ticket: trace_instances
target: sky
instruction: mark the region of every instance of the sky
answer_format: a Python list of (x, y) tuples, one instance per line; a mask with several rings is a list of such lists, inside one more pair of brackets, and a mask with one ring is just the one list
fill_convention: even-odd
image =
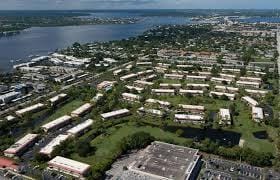
[(0, 10), (37, 10), (46, 9), (50, 10), (67, 9), (209, 9), (207, 8), (216, 9), (271, 9), (280, 8), (280, 0), (0, 0)]

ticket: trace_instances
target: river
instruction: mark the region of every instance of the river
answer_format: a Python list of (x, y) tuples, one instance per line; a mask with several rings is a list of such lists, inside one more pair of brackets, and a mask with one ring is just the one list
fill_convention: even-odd
[[(122, 12), (97, 12), (93, 13), (89, 16), (85, 16), (85, 18), (94, 17), (106, 18), (111, 17), (121, 18), (128, 17), (132, 17), (141, 18), (136, 24), (124, 24), (102, 25), (69, 26), (59, 27), (35, 27), (24, 30), (20, 34), (8, 37), (4, 37), (0, 38), (0, 72), (7, 72), (11, 70), (13, 65), (16, 64), (28, 61), (30, 55), (46, 55), (50, 52), (69, 46), (75, 42), (85, 43), (89, 42), (117, 40), (124, 39), (138, 35), (149, 29), (158, 25), (173, 24), (187, 24), (192, 23), (189, 18), (174, 16), (155, 16), (149, 17), (140, 15), (132, 12), (120, 11)], [(267, 22), (274, 21), (272, 22), (278, 21), (280, 22), (279, 18), (251, 18), (246, 21), (255, 22), (259, 22), (263, 21)]]
[[(0, 38), (0, 72), (7, 72), (11, 70), (13, 65), (27, 61), (31, 58), (27, 56), (34, 55), (46, 55), (50, 52), (69, 46), (75, 42), (86, 43), (86, 42), (103, 41), (118, 40), (136, 36), (153, 27), (158, 25), (171, 24), (187, 24), (191, 22), (188, 18), (180, 17), (141, 17), (137, 23), (133, 24), (96, 25), (73, 26), (55, 27), (35, 27), (24, 30), (18, 35)], [(92, 13), (91, 17), (136, 17), (139, 15), (135, 14), (106, 13)], [(11, 62), (12, 59), (15, 62)]]

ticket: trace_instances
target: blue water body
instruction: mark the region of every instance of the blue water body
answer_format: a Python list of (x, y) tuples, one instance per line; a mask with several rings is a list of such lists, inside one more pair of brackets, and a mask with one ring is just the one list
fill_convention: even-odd
[[(149, 29), (158, 25), (173, 24), (188, 24), (192, 22), (186, 17), (170, 16), (141, 16), (140, 12), (126, 11), (116, 12), (95, 12), (90, 14), (90, 16), (85, 16), (86, 18), (90, 17), (113, 18), (137, 18), (141, 19), (137, 23), (120, 25), (116, 24), (112, 25), (97, 25), (54, 27), (37, 27), (26, 29), (19, 34), (14, 36), (0, 38), (0, 72), (6, 72), (11, 70), (14, 64), (21, 63), (29, 60), (28, 55), (45, 55), (58, 49), (67, 47), (76, 42), (84, 43), (98, 41), (107, 41), (124, 39), (138, 35)], [(256, 22), (280, 22), (280, 18), (250, 18), (245, 21)], [(15, 62), (11, 62), (11, 60), (17, 60), (22, 59), (21, 61)]]
[[(29, 60), (28, 56), (33, 55), (45, 55), (58, 49), (64, 48), (71, 45), (75, 42), (86, 43), (88, 42), (117, 40), (124, 39), (138, 35), (149, 29), (158, 25), (171, 24), (186, 24), (190, 23), (190, 19), (183, 17), (141, 17), (137, 14), (129, 13), (126, 12), (122, 13), (108, 12), (110, 13), (102, 12), (92, 13), (90, 17), (139, 17), (140, 19), (137, 23), (133, 24), (96, 25), (73, 26), (59, 27), (37, 27), (26, 29), (19, 34), (14, 36), (0, 38), (0, 72), (6, 72), (11, 70), (13, 65), (24, 62)], [(21, 61), (11, 62), (11, 60), (17, 60), (21, 58)]]
[(272, 23), (280, 23), (280, 17), (253, 17), (249, 18), (241, 19), (238, 21), (242, 22), (251, 23), (259, 23), (263, 22)]

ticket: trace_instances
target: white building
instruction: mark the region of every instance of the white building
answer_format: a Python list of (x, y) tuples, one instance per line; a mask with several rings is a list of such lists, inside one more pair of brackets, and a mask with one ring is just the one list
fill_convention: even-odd
[(236, 85), (241, 87), (256, 88), (260, 88), (261, 83), (259, 82), (244, 81), (236, 81)]
[(8, 103), (12, 100), (15, 99), (20, 96), (21, 93), (13, 91), (14, 92), (5, 93), (7, 94), (0, 95), (0, 104), (4, 104)]
[(152, 62), (138, 62), (137, 61), (136, 66), (151, 66), (152, 64)]
[(228, 93), (220, 92), (211, 91), (209, 95), (211, 96), (209, 97), (212, 97), (216, 95), (216, 96), (220, 97), (225, 96), (230, 100), (234, 100), (235, 98), (235, 94)]
[(126, 85), (125, 87), (129, 90), (131, 91), (134, 90), (138, 92), (138, 93), (142, 93), (144, 90), (144, 88), (134, 86)]
[(249, 106), (253, 107), (258, 105), (259, 103), (255, 100), (252, 98), (248, 96), (245, 96), (240, 99), (249, 105)]
[(184, 78), (184, 75), (178, 74), (164, 74), (164, 78), (167, 79), (180, 80)]
[(4, 155), (8, 157), (20, 156), (25, 151), (31, 146), (33, 145), (38, 138), (40, 136), (37, 134), (27, 134), (16, 142), (14, 144), (4, 151)]
[(51, 157), (53, 151), (55, 147), (61, 144), (61, 143), (69, 138), (69, 135), (59, 134), (61, 135), (59, 135), (55, 138), (53, 139), (45, 146), (39, 151), (41, 154), (44, 154), (50, 157)]
[(140, 114), (149, 114), (155, 116), (162, 117), (163, 116), (163, 112), (159, 110), (155, 109), (150, 109), (142, 107), (140, 108), (139, 108), (137, 112)]
[(175, 90), (173, 89), (152, 89), (152, 93), (158, 95), (173, 95), (171, 96), (175, 95)]
[(261, 83), (262, 81), (262, 79), (258, 77), (240, 77), (240, 81), (246, 81), (253, 82), (257, 82)]
[(144, 76), (150, 74), (151, 74), (155, 71), (151, 70), (147, 70), (143, 71), (137, 72), (137, 76)]
[(141, 98), (141, 96), (135, 94), (129, 93), (122, 93), (122, 96), (123, 100), (134, 102), (139, 102)]
[(253, 106), (252, 109), (252, 119), (256, 122), (260, 122), (264, 119), (264, 115), (263, 110), (262, 108)]
[(132, 79), (138, 77), (138, 75), (133, 73), (131, 74), (130, 74), (120, 77), (120, 80), (123, 81), (127, 81)]
[(191, 83), (186, 85), (189, 89), (209, 89), (210, 88), (209, 84), (195, 84)]
[(161, 107), (163, 108), (167, 108), (171, 106), (171, 103), (166, 101), (163, 101), (155, 99), (148, 99), (144, 102), (146, 102), (146, 104), (157, 104)]
[(167, 89), (171, 88), (178, 89), (182, 87), (182, 85), (180, 84), (172, 84), (164, 83), (160, 83), (159, 87), (160, 85), (160, 88)]
[(66, 115), (64, 116), (63, 116), (52, 121), (42, 126), (41, 128), (46, 132), (52, 131), (60, 128), (64, 126), (69, 123), (70, 123), (71, 117), (71, 116)]
[(232, 82), (232, 80), (230, 79), (221, 78), (213, 77), (209, 80), (212, 82), (224, 84), (224, 83), (227, 84), (231, 84)]
[(33, 105), (23, 109), (21, 109), (15, 112), (16, 114), (17, 115), (21, 117), (28, 113), (34, 113), (39, 111), (43, 109), (44, 107), (45, 109), (45, 105), (41, 103), (40, 103)]
[(88, 173), (90, 169), (90, 165), (83, 163), (59, 156), (56, 156), (56, 157), (49, 161), (48, 163), (48, 167), (51, 169), (76, 177), (80, 179), (84, 179), (82, 178)]
[(135, 80), (137, 81), (134, 81), (134, 85), (140, 87), (152, 86), (154, 83), (146, 81), (139, 80)]
[(174, 120), (175, 122), (186, 123), (200, 124), (205, 122), (204, 117), (202, 115), (198, 115), (182, 114), (175, 114), (175, 118)]
[(219, 115), (220, 119), (219, 123), (220, 125), (222, 124), (231, 125), (231, 117), (230, 110), (228, 109), (221, 108), (219, 111)]
[(201, 95), (202, 96), (204, 92), (201, 90), (190, 90), (180, 89), (179, 92), (180, 95), (185, 95), (189, 94), (193, 96), (196, 96)]
[(199, 76), (191, 75), (187, 75), (186, 78), (187, 80), (194, 81), (206, 81), (207, 80), (207, 76)]
[(91, 100), (91, 102), (95, 102), (95, 103), (99, 101), (104, 95), (100, 93), (97, 93)]
[(114, 71), (113, 70), (113, 75), (116, 76), (117, 76), (123, 72), (123, 69), (119, 69)]
[(239, 88), (224, 86), (222, 86), (216, 85), (215, 88), (216, 91), (225, 92), (234, 93), (238, 93), (239, 89)]
[(255, 95), (264, 97), (268, 92), (269, 91), (263, 90), (259, 90), (249, 89), (245, 89), (245, 93), (246, 92), (250, 95)]
[(85, 121), (66, 131), (67, 133), (68, 134), (72, 136), (78, 136), (83, 133), (89, 128), (90, 128), (94, 121), (91, 119), (89, 119)]
[(220, 77), (224, 79), (228, 79), (233, 81), (236, 77), (236, 75), (228, 74), (220, 73)]
[(117, 82), (115, 81), (104, 81), (102, 82), (97, 85), (97, 89), (100, 90), (107, 90), (109, 88), (113, 87), (113, 85)]
[(204, 106), (194, 105), (190, 105), (180, 104), (178, 105), (181, 110), (185, 112), (196, 114), (200, 114), (204, 113), (205, 109), (205, 108)]
[(240, 69), (232, 69), (224, 68), (223, 67), (222, 72), (224, 72), (227, 73), (225, 72), (238, 73), (239, 74), (240, 73)]
[(79, 117), (83, 115), (89, 111), (91, 110), (92, 106), (92, 104), (88, 103), (85, 104), (81, 106), (75, 110), (71, 112), (71, 116), (74, 117)]
[(53, 106), (61, 102), (67, 98), (67, 94), (63, 93), (59, 94), (58, 95), (53, 97), (49, 99), (49, 101), (51, 104), (51, 106)]
[(211, 77), (211, 72), (206, 72), (202, 71), (204, 72), (198, 72), (199, 76), (206, 76), (207, 78)]
[(105, 120), (111, 119), (118, 118), (130, 115), (130, 111), (127, 109), (122, 109), (114, 111), (101, 114), (102, 119)]

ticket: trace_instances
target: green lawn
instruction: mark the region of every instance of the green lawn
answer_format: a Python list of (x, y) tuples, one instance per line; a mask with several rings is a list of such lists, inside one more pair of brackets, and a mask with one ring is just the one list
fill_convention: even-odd
[(71, 101), (58, 108), (54, 113), (47, 118), (44, 122), (45, 123), (49, 122), (62, 116), (66, 115), (70, 115), (71, 112), (82, 105), (83, 104), (85, 103), (82, 100), (78, 99)]
[(266, 139), (258, 139), (253, 136), (253, 133), (259, 131), (267, 131), (270, 137), (274, 138), (276, 135), (274, 131), (275, 129), (267, 126), (263, 124), (260, 125), (256, 123), (251, 119), (250, 115), (251, 111), (245, 104), (241, 103), (237, 103), (237, 111), (240, 112), (239, 116), (235, 117), (234, 120), (234, 126), (232, 129), (228, 129), (234, 131), (239, 132), (243, 135), (242, 136), (241, 138), (245, 140), (245, 147), (248, 147), (257, 151), (266, 152), (270, 152), (275, 153), (276, 149), (273, 143)]
[[(239, 116), (234, 117), (234, 124), (233, 128), (223, 128), (228, 130), (237, 132), (242, 134), (241, 138), (245, 140), (245, 147), (248, 147), (257, 151), (266, 152), (270, 152), (275, 153), (276, 151), (274, 144), (267, 139), (258, 139), (254, 137), (253, 133), (260, 131), (266, 131), (273, 140), (276, 136), (276, 129), (262, 124), (260, 125), (254, 122), (250, 117), (251, 111), (248, 106), (239, 100), (235, 100), (234, 102), (236, 105), (236, 111), (239, 112)], [(157, 96), (156, 98), (166, 101), (170, 102), (174, 105), (181, 104), (196, 104), (205, 106), (206, 109), (210, 111), (214, 111), (218, 112), (219, 108), (228, 108), (232, 101), (228, 101), (217, 99), (213, 99), (209, 97), (202, 96), (194, 97), (189, 98), (184, 96)]]
[(166, 132), (158, 128), (149, 126), (145, 126), (137, 127), (130, 123), (128, 124), (130, 125), (124, 124), (118, 125), (108, 129), (106, 135), (101, 135), (97, 137), (93, 140), (92, 139), (91, 144), (97, 148), (97, 149), (94, 155), (84, 158), (80, 157), (76, 154), (73, 154), (72, 158), (76, 160), (91, 164), (93, 164), (96, 162), (102, 162), (105, 156), (106, 157), (110, 157), (114, 154), (121, 139), (132, 134), (136, 132), (143, 131), (149, 133), (156, 138), (160, 138), (173, 139), (177, 142), (182, 143), (186, 140), (185, 138), (181, 138), (172, 133)]

